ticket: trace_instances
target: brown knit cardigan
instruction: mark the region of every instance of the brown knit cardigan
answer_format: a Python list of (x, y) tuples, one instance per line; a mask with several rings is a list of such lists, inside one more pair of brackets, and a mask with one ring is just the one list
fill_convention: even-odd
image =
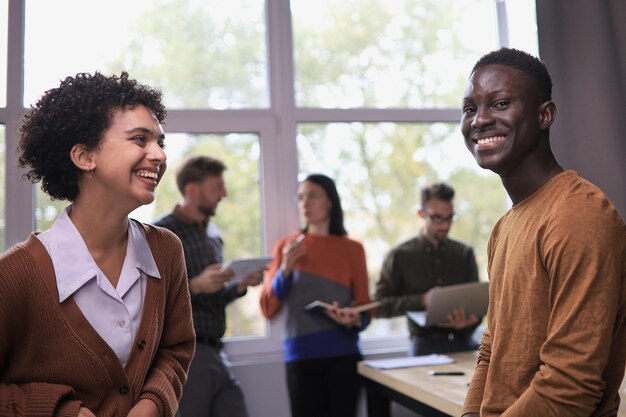
[(195, 346), (195, 338), (192, 322), (189, 291), (181, 243), (175, 235), (165, 229), (144, 225), (148, 242), (161, 275), (161, 280), (148, 278), (140, 327), (127, 365), (123, 367), (113, 351), (90, 325), (72, 298), (59, 303), (53, 265), (47, 251), (33, 233), (26, 241), (11, 248), (0, 257), (0, 416), (77, 416), (79, 408), (84, 405), (99, 417), (126, 417), (130, 409), (141, 399), (150, 399), (156, 403), (162, 416), (173, 416), (176, 411)]

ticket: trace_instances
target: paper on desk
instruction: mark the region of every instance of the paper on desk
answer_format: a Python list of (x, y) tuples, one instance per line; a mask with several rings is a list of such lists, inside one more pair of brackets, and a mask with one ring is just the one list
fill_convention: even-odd
[(375, 360), (364, 360), (365, 364), (373, 368), (380, 369), (391, 369), (409, 367), (425, 366), (434, 365), (438, 365), (454, 363), (454, 359), (446, 355), (434, 354), (429, 355), (413, 356)]

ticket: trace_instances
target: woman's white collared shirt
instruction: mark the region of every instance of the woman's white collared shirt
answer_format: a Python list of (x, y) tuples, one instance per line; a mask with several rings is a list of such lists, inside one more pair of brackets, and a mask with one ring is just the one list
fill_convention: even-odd
[(98, 266), (88, 250), (82, 237), (68, 216), (71, 209), (70, 204), (55, 221), (50, 229), (37, 235), (51, 257), (55, 272), (60, 303), (72, 296), (81, 311), (91, 325), (107, 344), (114, 350), (123, 367), (128, 360), (140, 323), (147, 280), (147, 276), (161, 278), (146, 239), (143, 227), (135, 221), (129, 220), (127, 250), (117, 287), (113, 286)]

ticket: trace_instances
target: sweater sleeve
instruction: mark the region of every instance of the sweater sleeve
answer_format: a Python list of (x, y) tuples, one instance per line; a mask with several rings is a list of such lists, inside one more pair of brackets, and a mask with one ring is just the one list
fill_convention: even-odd
[(365, 252), (364, 248), (360, 243), (355, 244), (352, 256), (352, 269), (353, 273), (352, 282), (352, 288), (354, 301), (356, 305), (366, 304), (370, 302), (368, 278), (366, 260)]
[[(268, 319), (270, 319), (277, 315), (282, 306), (282, 303), (273, 291), (274, 281), (282, 263), (282, 249), (287, 239), (281, 239), (275, 246), (272, 253), (273, 255), (273, 259), (266, 273), (260, 297), (260, 305), (262, 314)], [(282, 278), (282, 273), (280, 275)]]
[(489, 367), (491, 351), (489, 330), (487, 328), (483, 334), (481, 345), (479, 349), (479, 355), (478, 360), (465, 400), (462, 415), (469, 413), (474, 413), (479, 414), (485, 389), (487, 375)]
[(81, 402), (76, 399), (74, 391), (71, 387), (56, 384), (34, 383), (16, 384), (10, 384), (0, 383), (0, 416), (24, 417), (39, 416), (64, 417), (76, 417), (81, 407)]
[(388, 254), (383, 262), (381, 270), (380, 278), (376, 285), (375, 299), (381, 302), (381, 305), (375, 310), (378, 317), (386, 318), (404, 315), (406, 311), (417, 310), (424, 310), (423, 297), (424, 293), (409, 293), (403, 291), (402, 274), (398, 269), (396, 262), (398, 255), (398, 251), (392, 250)]
[[(465, 400), (462, 415), (469, 413), (479, 413), (481, 406), (484, 394), (487, 376), (489, 368), (491, 356), (491, 336), (488, 327), (483, 333), (479, 350), (479, 355), (478, 360)], [(491, 263), (494, 241), (494, 234), (492, 233), (488, 243), (488, 262)], [(475, 265), (475, 261), (472, 249), (471, 254)], [(476, 280), (478, 280), (478, 274), (476, 268)]]
[(169, 257), (163, 254), (171, 254), (169, 266), (167, 269), (169, 276), (161, 279), (166, 279), (169, 287), (166, 293), (164, 320), (163, 329), (158, 349), (147, 376), (140, 399), (146, 398), (155, 402), (159, 408), (161, 416), (170, 417), (175, 414), (182, 394), (182, 389), (187, 377), (188, 368), (194, 353), (195, 345), (195, 334), (193, 330), (190, 297), (182, 245), (172, 234), (170, 239), (163, 239), (159, 248), (163, 257)]
[[(67, 385), (42, 382), (27, 382), (19, 384), (1, 382), (0, 387), (0, 416), (28, 417), (35, 416), (75, 417), (82, 404), (76, 397), (74, 389)], [(24, 272), (36, 268), (26, 256), (21, 244), (13, 247), (4, 254), (0, 260), (0, 336), (0, 375), (7, 369), (10, 359), (11, 351), (16, 348), (17, 342), (11, 337), (22, 332), (16, 327), (24, 324), (15, 318), (21, 314), (16, 308), (28, 305), (27, 297), (32, 299), (33, 295), (23, 283)]]
[(614, 220), (616, 216), (587, 194), (581, 193), (571, 197), (551, 223), (538, 236), (544, 263), (550, 279), (549, 304), (549, 317), (546, 338), (540, 352), (541, 365), (527, 389), (501, 416), (512, 417), (535, 415), (584, 417), (591, 415), (596, 406), (603, 397), (605, 384), (604, 375), (614, 341), (615, 328), (620, 307), (623, 281), (622, 269), (626, 232), (622, 223)]
[[(467, 278), (468, 282), (478, 282), (479, 280), (478, 268), (474, 253), (474, 250), (470, 247), (468, 247), (466, 252), (465, 259), (465, 269), (467, 272)], [(460, 334), (469, 339), (480, 325), (482, 323), (484, 316), (477, 316), (478, 320), (475, 324), (465, 328), (459, 330)]]

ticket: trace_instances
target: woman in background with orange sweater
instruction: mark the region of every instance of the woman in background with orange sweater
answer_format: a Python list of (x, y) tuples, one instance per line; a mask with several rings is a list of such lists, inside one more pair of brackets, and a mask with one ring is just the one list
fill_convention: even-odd
[[(264, 316), (271, 320), (284, 306), (287, 310), (284, 346), (288, 389), (293, 417), (319, 416), (348, 417), (355, 415), (359, 389), (357, 363), (361, 358), (358, 342), (359, 332), (368, 326), (370, 318), (367, 312), (358, 313), (352, 306), (369, 303), (367, 272), (364, 249), (361, 244), (349, 238), (343, 224), (343, 214), (339, 197), (333, 180), (321, 174), (312, 174), (300, 184), (298, 191), (298, 207), (305, 225), (303, 229), (280, 240), (273, 250), (274, 260), (270, 266), (261, 296), (261, 308)], [(317, 300), (333, 304), (334, 308), (321, 312), (305, 311), (305, 305)]]

